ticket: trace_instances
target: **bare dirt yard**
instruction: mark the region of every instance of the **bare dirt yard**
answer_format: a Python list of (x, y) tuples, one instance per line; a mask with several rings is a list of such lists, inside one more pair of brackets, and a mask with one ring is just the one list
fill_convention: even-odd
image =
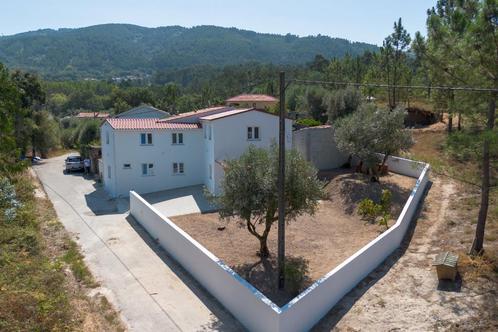
[[(313, 330), (320, 331), (498, 331), (498, 190), (492, 190), (485, 239), (485, 253), (483, 257), (472, 258), (467, 255), (474, 235), (480, 196), (479, 187), (468, 183), (479, 177), (478, 167), (470, 163), (460, 164), (451, 159), (442, 148), (446, 135), (444, 125), (438, 124), (426, 129), (413, 131), (417, 143), (411, 150), (410, 157), (431, 162), (433, 169), (431, 179), (433, 183), (418, 219), (407, 237), (403, 246), (392, 255), (334, 307)], [(460, 255), (457, 282), (438, 282), (432, 263), (434, 256), (441, 251), (452, 251)]]
[(299, 285), (291, 284), (285, 292), (278, 292), (275, 288), (275, 259), (277, 248), (277, 225), (275, 224), (270, 234), (268, 244), (272, 255), (269, 260), (262, 261), (257, 254), (259, 243), (237, 220), (221, 221), (216, 213), (194, 214), (170, 218), (175, 223), (225, 262), (276, 303), (282, 305), (286, 303), (311, 283), (324, 275), (384, 231), (386, 227), (364, 222), (357, 214), (357, 204), (363, 199), (367, 197), (379, 202), (383, 188), (392, 191), (392, 219), (389, 224), (392, 225), (403, 207), (415, 183), (415, 179), (395, 174), (391, 174), (381, 177), (380, 183), (370, 183), (366, 176), (346, 170), (338, 170), (320, 174), (327, 184), (328, 199), (322, 201), (318, 210), (314, 216), (305, 215), (290, 223), (286, 230), (286, 254), (289, 262), (305, 275), (303, 283)]

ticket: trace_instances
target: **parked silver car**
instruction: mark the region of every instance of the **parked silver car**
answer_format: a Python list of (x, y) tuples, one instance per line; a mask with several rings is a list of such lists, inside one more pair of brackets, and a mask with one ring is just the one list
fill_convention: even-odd
[(83, 170), (84, 168), (84, 164), (83, 160), (81, 156), (75, 155), (77, 156), (68, 156), (65, 161), (65, 172), (70, 172), (76, 170)]

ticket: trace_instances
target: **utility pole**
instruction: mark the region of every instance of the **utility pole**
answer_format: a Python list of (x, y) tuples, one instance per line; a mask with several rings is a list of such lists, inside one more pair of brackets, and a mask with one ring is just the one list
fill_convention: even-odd
[(285, 77), (285, 72), (280, 72), (280, 94), (279, 127), (279, 158), (278, 181), (278, 287), (281, 291), (284, 287), (285, 281), (285, 276), (284, 272), (285, 266), (285, 135)]

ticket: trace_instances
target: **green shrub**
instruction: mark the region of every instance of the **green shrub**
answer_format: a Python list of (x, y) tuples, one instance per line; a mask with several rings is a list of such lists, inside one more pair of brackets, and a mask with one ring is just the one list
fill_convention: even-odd
[(367, 220), (373, 223), (379, 214), (382, 207), (378, 204), (377, 204), (372, 200), (368, 198), (366, 198), (361, 201), (360, 202), (358, 206), (358, 212), (362, 217), (362, 218)]
[(358, 214), (364, 219), (371, 223), (373, 223), (378, 220), (379, 225), (382, 225), (386, 227), (386, 229), (389, 228), (388, 222), (391, 217), (390, 212), (391, 206), (392, 194), (389, 190), (385, 189), (382, 191), (380, 204), (375, 203), (372, 199), (366, 198), (361, 201), (358, 206)]
[(311, 118), (306, 118), (304, 119), (300, 119), (296, 121), (296, 124), (308, 127), (312, 127), (321, 125), (321, 122)]
[(307, 275), (309, 271), (308, 265), (308, 261), (304, 259), (300, 258), (296, 258), (288, 257), (285, 261), (285, 267), (284, 271), (285, 277), (285, 288), (294, 296), (298, 295), (302, 290), (305, 287), (306, 283), (309, 279)]

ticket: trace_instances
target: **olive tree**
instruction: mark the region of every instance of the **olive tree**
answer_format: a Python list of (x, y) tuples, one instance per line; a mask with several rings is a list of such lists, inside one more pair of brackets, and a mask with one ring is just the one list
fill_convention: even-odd
[(331, 92), (328, 96), (325, 97), (324, 104), (328, 111), (328, 120), (331, 124), (335, 120), (341, 117), (346, 116), (354, 112), (358, 109), (361, 104), (362, 98), (360, 90), (356, 88), (352, 87), (347, 87), (346, 89), (342, 89)]
[[(277, 175), (278, 171), (278, 150), (275, 145), (269, 149), (263, 149), (250, 146), (246, 152), (238, 159), (230, 160), (226, 162), (224, 179), (221, 185), (222, 194), (213, 198), (219, 209), (219, 214), (222, 219), (233, 220), (238, 220), (242, 226), (246, 228), (248, 232), (259, 240), (260, 244), (259, 255), (263, 258), (268, 257), (270, 253), (267, 244), (267, 239), (273, 225), (278, 219)], [(317, 170), (297, 152), (297, 151), (293, 150), (286, 153), (285, 200), (285, 216), (287, 222), (293, 221), (299, 216), (305, 214), (313, 215), (317, 208), (318, 202), (324, 195), (323, 184), (317, 177)]]
[[(380, 161), (382, 163), (379, 169), (382, 169), (388, 157), (402, 150), (409, 148), (412, 144), (412, 138), (411, 134), (404, 126), (405, 110), (398, 108), (391, 111), (377, 108), (371, 104), (366, 105), (362, 105), (358, 111), (344, 118), (338, 120), (335, 124), (334, 136), (338, 149), (343, 152), (360, 159), (374, 179), (378, 181), (376, 166)], [(385, 155), (381, 161), (379, 153)]]

